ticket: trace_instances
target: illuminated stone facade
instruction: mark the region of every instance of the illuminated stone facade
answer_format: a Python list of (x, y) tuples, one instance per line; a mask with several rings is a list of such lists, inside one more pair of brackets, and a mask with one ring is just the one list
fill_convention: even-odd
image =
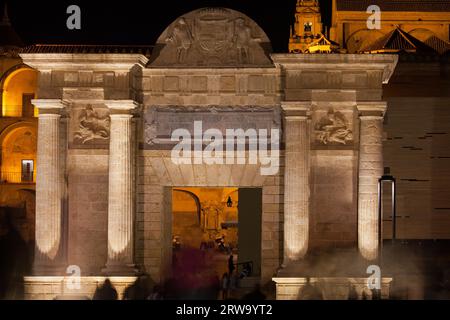
[[(32, 101), (39, 111), (38, 157), (50, 160), (37, 163), (37, 196), (42, 198), (36, 208), (38, 256), (35, 261), (35, 277), (27, 278), (27, 298), (41, 297), (38, 285), (48, 286), (48, 275), (63, 276), (68, 265), (79, 265), (84, 282), (98, 275), (130, 276), (138, 270), (148, 272), (156, 282), (170, 276), (172, 241), (172, 188), (230, 187), (262, 188), (261, 226), (260, 257), (260, 278), (263, 283), (271, 280), (281, 265), (288, 267), (316, 248), (357, 246), (358, 198), (358, 155), (362, 145), (359, 137), (361, 108), (378, 110), (382, 102), (382, 83), (387, 83), (396, 65), (396, 57), (380, 55), (306, 55), (270, 54), (270, 43), (264, 32), (248, 17), (230, 9), (201, 9), (180, 17), (163, 32), (151, 57), (138, 52), (93, 54), (79, 53), (69, 54), (55, 53), (56, 47), (30, 47), (20, 54), (24, 62), (39, 72), (39, 98)], [(282, 143), (279, 171), (271, 176), (261, 175), (260, 164), (250, 164), (246, 155), (246, 164), (175, 164), (171, 159), (170, 133), (177, 128), (191, 128), (195, 121), (203, 121), (204, 128), (281, 129)], [(368, 235), (361, 235), (360, 249), (362, 253), (376, 248), (376, 228), (362, 229)], [(359, 214), (371, 221), (378, 208), (371, 207)], [(333, 231), (319, 230), (325, 219)], [(323, 120), (332, 118), (335, 126), (324, 127)], [(215, 28), (230, 30), (228, 34), (214, 33)], [(382, 131), (377, 131), (375, 139), (380, 142)], [(57, 222), (67, 220), (68, 228)], [(319, 212), (328, 212), (327, 218), (323, 217)], [(375, 156), (381, 160), (381, 149)]]
[[(17, 47), (10, 48), (2, 55), (2, 112), (0, 132), (2, 176), (0, 205), (5, 206), (26, 206), (26, 222), (20, 232), (24, 238), (36, 243), (33, 275), (25, 278), (26, 298), (53, 298), (58, 295), (91, 296), (96, 285), (109, 275), (120, 293), (137, 272), (147, 272), (157, 282), (170, 276), (174, 203), (181, 198), (176, 189), (192, 192), (201, 199), (210, 197), (201, 188), (222, 189), (257, 188), (262, 190), (261, 228), (259, 278), (263, 284), (275, 278), (278, 299), (296, 299), (308, 280), (296, 264), (312, 252), (332, 248), (359, 248), (360, 255), (370, 263), (376, 261), (378, 250), (378, 227), (377, 180), (387, 165), (404, 180), (413, 174), (416, 178), (402, 184), (399, 194), (399, 212), (403, 215), (413, 212), (413, 219), (399, 222), (400, 233), (407, 238), (448, 238), (448, 218), (431, 214), (448, 207), (439, 190), (447, 190), (446, 176), (432, 170), (434, 161), (444, 161), (446, 144), (435, 136), (446, 128), (448, 98), (442, 96), (446, 90), (444, 78), (449, 69), (439, 62), (409, 61), (394, 72), (398, 60), (396, 55), (355, 54), (395, 29), (395, 25), (425, 43), (436, 43), (435, 37), (448, 42), (449, 12), (422, 12), (400, 11), (404, 21), (398, 21), (399, 12), (385, 8), (382, 30), (366, 30), (367, 13), (355, 7), (354, 0), (333, 1), (331, 37), (347, 54), (271, 54), (269, 39), (253, 20), (234, 10), (209, 8), (195, 11), (177, 19), (161, 34), (151, 55), (149, 47), (97, 48), (93, 47), (36, 45), (23, 49), (19, 57)], [(171, 133), (178, 128), (192, 129), (194, 121), (202, 121), (205, 128), (281, 129), (280, 171), (272, 176), (261, 176), (261, 166), (248, 163), (249, 155), (245, 155), (246, 164), (175, 164), (171, 158)], [(309, 281), (337, 289), (328, 298), (348, 296), (348, 281), (354, 284), (360, 298), (364, 289), (364, 278), (348, 277), (312, 277)], [(399, 138), (411, 139), (419, 130), (425, 141), (431, 137), (437, 141), (430, 152), (407, 156)], [(66, 268), (70, 265), (80, 266), (82, 287), (79, 291), (68, 290)], [(427, 192), (416, 193), (414, 184), (426, 182), (430, 175), (433, 181), (430, 187), (438, 195), (430, 200)], [(22, 160), (33, 160), (32, 181), (23, 181)], [(312, 33), (323, 32), (318, 12), (311, 12), (314, 21)], [(295, 34), (300, 33), (306, 12), (298, 12)], [(384, 278), (383, 294), (386, 298), (391, 279)], [(405, 89), (404, 78), (409, 80), (414, 90)], [(37, 178), (35, 214), (33, 190)], [(421, 160), (425, 171), (413, 164)], [(423, 73), (431, 82), (424, 86)], [(316, 1), (301, 1), (314, 7)], [(407, 114), (410, 122), (399, 121)], [(201, 202), (194, 210), (208, 206)], [(412, 100), (416, 105), (415, 110), (409, 109)]]

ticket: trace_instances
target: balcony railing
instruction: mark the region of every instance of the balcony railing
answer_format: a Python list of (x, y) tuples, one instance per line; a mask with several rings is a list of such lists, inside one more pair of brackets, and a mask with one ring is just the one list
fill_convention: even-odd
[(0, 183), (35, 183), (34, 173), (33, 171), (27, 172), (7, 172), (1, 171), (0, 178)]
[(8, 104), (5, 106), (3, 106), (3, 110), (0, 115), (1, 116), (7, 118), (36, 118), (36, 116), (34, 108), (33, 109), (25, 110), (24, 109), (22, 105), (12, 105)]

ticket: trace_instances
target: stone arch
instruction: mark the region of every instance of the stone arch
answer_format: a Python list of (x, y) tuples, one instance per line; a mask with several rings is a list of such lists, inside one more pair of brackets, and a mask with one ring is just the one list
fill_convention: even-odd
[(218, 8), (202, 8), (183, 15), (169, 25), (157, 40), (149, 65), (151, 67), (193, 67), (248, 66), (271, 66), (272, 62), (269, 56), (272, 50), (270, 41), (264, 31), (249, 17), (235, 10), (216, 7)]
[(351, 34), (347, 39), (346, 42), (349, 53), (356, 53), (367, 46), (374, 42), (383, 36), (384, 34), (382, 31), (378, 30), (360, 29)]
[[(15, 66), (4, 73), (0, 80), (1, 89), (2, 95), (1, 99), (2, 107), (2, 115), (5, 116), (22, 117), (22, 99), (24, 94), (36, 95), (38, 73), (33, 69), (23, 64)], [(37, 111), (34, 111), (34, 116), (37, 116)]]
[[(172, 221), (172, 237), (175, 237), (184, 248), (199, 248), (202, 234), (200, 210), (200, 202), (197, 196), (192, 192), (179, 188), (173, 188), (173, 199), (172, 206), (173, 204)], [(192, 204), (194, 204), (196, 208), (192, 211)], [(191, 203), (185, 202), (189, 199)], [(175, 206), (176, 202), (180, 202), (179, 204)]]
[(196, 211), (198, 219), (199, 223), (200, 222), (201, 216), (201, 204), (199, 199), (197, 195), (194, 193), (190, 191), (178, 188), (174, 188), (173, 191), (176, 192), (181, 192), (188, 195), (194, 200), (196, 207), (197, 210)]

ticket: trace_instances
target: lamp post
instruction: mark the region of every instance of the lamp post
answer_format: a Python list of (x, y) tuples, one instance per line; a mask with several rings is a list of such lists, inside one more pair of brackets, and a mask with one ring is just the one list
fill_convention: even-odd
[(390, 173), (389, 168), (385, 168), (385, 172), (378, 182), (378, 197), (379, 207), (378, 226), (379, 258), (379, 264), (381, 267), (382, 257), (383, 235), (382, 231), (384, 211), (383, 202), (383, 187), (384, 183), (391, 183), (391, 201), (392, 223), (392, 243), (394, 243), (396, 238), (396, 180)]

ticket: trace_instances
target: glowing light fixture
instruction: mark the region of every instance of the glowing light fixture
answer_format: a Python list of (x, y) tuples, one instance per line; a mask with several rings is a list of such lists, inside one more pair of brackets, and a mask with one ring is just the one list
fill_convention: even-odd
[(232, 196), (229, 196), (227, 202), (227, 207), (231, 208), (233, 204), (231, 197)]

